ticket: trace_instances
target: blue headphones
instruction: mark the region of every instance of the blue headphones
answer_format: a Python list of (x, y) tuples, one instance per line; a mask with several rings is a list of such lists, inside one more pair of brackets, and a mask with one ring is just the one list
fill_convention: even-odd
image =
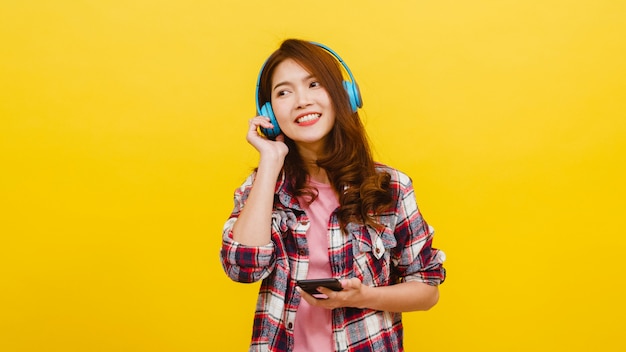
[[(328, 47), (322, 44), (314, 42), (309, 42), (323, 49), (335, 57), (340, 63), (348, 74), (350, 81), (344, 80), (343, 85), (348, 95), (350, 105), (353, 112), (356, 112), (358, 108), (362, 107), (363, 103), (358, 86), (349, 68), (337, 53)], [(261, 76), (266, 65), (267, 59), (261, 68), (257, 81), (255, 96), (256, 107), (258, 115), (265, 116), (269, 118), (274, 127), (273, 129), (261, 128), (261, 132), (269, 138), (274, 140), (281, 132), (281, 131), (272, 109), (271, 102), (267, 102), (262, 106), (259, 105), (259, 91)]]

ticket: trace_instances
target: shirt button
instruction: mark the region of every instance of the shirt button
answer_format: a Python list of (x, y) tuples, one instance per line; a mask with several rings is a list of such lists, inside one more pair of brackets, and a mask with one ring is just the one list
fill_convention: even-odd
[(307, 226), (309, 223), (309, 221), (307, 220), (303, 220), (301, 223), (302, 225)]
[(291, 322), (287, 324), (289, 325), (287, 327), (290, 331), (293, 327), (293, 324)]
[(380, 250), (381, 252), (380, 248), (376, 248), (375, 251), (377, 254), (380, 254)]
[(300, 255), (303, 256), (307, 253), (306, 252), (304, 249), (300, 249), (299, 252)]

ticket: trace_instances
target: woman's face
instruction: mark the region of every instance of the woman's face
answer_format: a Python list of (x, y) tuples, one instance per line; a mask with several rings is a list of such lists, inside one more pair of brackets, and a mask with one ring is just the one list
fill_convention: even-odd
[(283, 133), (299, 146), (307, 145), (321, 147), (323, 140), (333, 127), (335, 120), (335, 114), (330, 97), (327, 91), (318, 81), (315, 77), (295, 61), (291, 59), (286, 59), (277, 65), (273, 73), (271, 85), (271, 103), (274, 114)]

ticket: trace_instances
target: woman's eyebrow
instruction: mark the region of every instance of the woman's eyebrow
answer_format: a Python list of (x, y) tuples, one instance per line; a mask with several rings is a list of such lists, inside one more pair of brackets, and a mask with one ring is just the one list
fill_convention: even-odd
[(278, 87), (282, 86), (291, 85), (291, 83), (287, 81), (283, 81), (278, 83), (273, 87), (272, 91), (276, 90)]
[[(284, 81), (277, 83), (272, 89), (272, 91), (276, 90), (278, 87), (288, 85), (286, 86), (292, 85), (292, 83), (288, 81)], [(307, 80), (315, 79), (315, 76), (311, 74), (302, 79), (302, 81), (309, 81)]]

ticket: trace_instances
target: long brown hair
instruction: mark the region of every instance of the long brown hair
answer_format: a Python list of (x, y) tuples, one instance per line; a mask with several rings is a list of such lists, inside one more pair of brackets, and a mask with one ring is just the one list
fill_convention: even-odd
[[(271, 79), (276, 66), (286, 59), (292, 59), (309, 71), (327, 91), (331, 99), (335, 113), (335, 124), (327, 136), (324, 149), (316, 162), (318, 166), (325, 170), (333, 187), (339, 196), (338, 220), (342, 229), (351, 221), (368, 224), (376, 227), (381, 226), (373, 220), (372, 215), (383, 211), (391, 205), (392, 199), (389, 188), (390, 174), (376, 172), (367, 136), (358, 113), (352, 111), (347, 93), (343, 86), (343, 75), (339, 64), (335, 58), (325, 50), (318, 46), (309, 42), (296, 39), (287, 39), (281, 45), (266, 61), (259, 83), (259, 102), (261, 106), (266, 102), (271, 101)], [(306, 169), (293, 140), (285, 135), (285, 142), (290, 148), (285, 160), (283, 171), (296, 195), (310, 195), (314, 200), (316, 192), (306, 186), (307, 176)]]

